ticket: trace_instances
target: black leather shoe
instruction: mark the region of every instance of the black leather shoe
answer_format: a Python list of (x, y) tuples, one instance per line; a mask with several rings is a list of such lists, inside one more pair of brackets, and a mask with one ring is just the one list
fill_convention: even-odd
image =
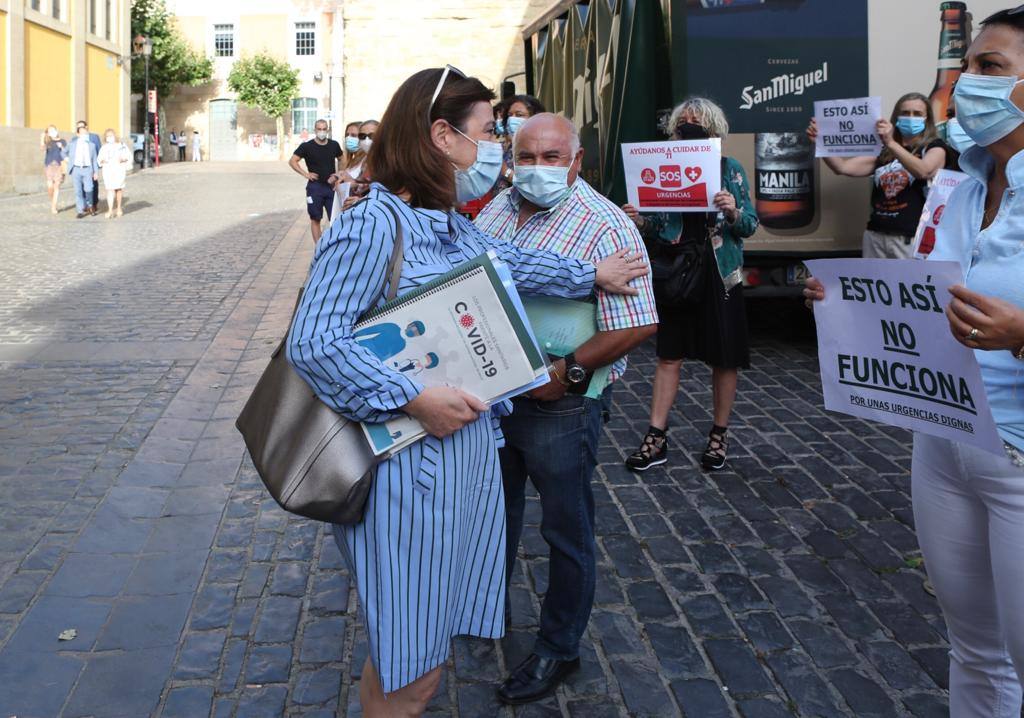
[(553, 693), (560, 683), (580, 667), (580, 658), (566, 661), (541, 657), (532, 653), (526, 660), (521, 663), (501, 685), (497, 690), (497, 695), (503, 703), (514, 705), (529, 703)]

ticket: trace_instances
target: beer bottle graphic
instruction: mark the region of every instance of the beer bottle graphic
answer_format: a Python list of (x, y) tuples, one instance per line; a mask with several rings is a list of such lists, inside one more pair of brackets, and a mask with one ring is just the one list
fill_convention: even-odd
[(941, 17), (941, 27), (938, 56), (938, 67), (935, 85), (928, 99), (937, 125), (942, 135), (946, 123), (954, 86), (961, 73), (961, 64), (969, 44), (971, 32), (966, 2), (942, 2), (940, 7)]
[(794, 229), (810, 225), (815, 216), (814, 147), (803, 132), (786, 132), (782, 133), (759, 133), (755, 135), (755, 200), (757, 213), (763, 226), (770, 229)]

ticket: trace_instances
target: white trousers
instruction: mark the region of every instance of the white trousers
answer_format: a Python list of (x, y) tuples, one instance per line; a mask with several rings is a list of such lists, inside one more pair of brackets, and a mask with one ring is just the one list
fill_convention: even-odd
[(900, 235), (883, 233), (871, 230), (865, 230), (862, 239), (862, 258), (913, 259), (914, 238)]
[(991, 454), (968, 446), (918, 433), (914, 439), (912, 474), (913, 511), (919, 543), (947, 625), (950, 641), (950, 718), (1020, 718), (1024, 669), (1024, 468), (1015, 465), (1007, 456)]

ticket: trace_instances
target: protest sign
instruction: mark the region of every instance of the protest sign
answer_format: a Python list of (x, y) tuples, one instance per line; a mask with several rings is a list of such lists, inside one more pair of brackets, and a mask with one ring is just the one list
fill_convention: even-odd
[(937, 229), (939, 225), (949, 198), (955, 188), (966, 179), (969, 175), (955, 171), (943, 169), (939, 171), (931, 183), (915, 237), (914, 246), (914, 257), (920, 259), (926, 258), (934, 248)]
[(721, 139), (713, 139), (643, 143), (622, 143), (622, 150), (628, 201), (642, 212), (700, 212), (715, 211), (712, 198), (721, 188)]
[(974, 353), (952, 338), (944, 311), (950, 297), (948, 287), (963, 280), (959, 263), (908, 260), (858, 259), (806, 261), (809, 270), (825, 286), (825, 299), (813, 303), (818, 332), (819, 357), (825, 408), (971, 445), (996, 453), (1002, 453), (1002, 442), (998, 436)]
[(868, 156), (877, 156), (883, 147), (876, 131), (876, 124), (881, 117), (881, 97), (865, 97), (863, 98), (823, 101), (815, 101), (814, 106), (818, 132), (815, 157)]

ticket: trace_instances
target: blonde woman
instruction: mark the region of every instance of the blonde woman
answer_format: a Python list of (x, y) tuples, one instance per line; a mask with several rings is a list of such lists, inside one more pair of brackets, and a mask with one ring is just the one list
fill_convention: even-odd
[(103, 184), (106, 191), (108, 210), (104, 216), (108, 219), (115, 215), (119, 217), (123, 215), (123, 191), (126, 180), (127, 170), (131, 160), (131, 155), (127, 147), (119, 141), (113, 129), (107, 129), (104, 136), (104, 143), (98, 155), (98, 163), (101, 169)]
[(40, 142), (41, 147), (44, 151), (44, 164), (47, 189), (50, 199), (51, 214), (56, 215), (58, 211), (57, 207), (59, 191), (65, 176), (63, 165), (63, 152), (67, 144), (65, 140), (59, 138), (59, 134), (56, 126), (51, 124), (41, 137)]

